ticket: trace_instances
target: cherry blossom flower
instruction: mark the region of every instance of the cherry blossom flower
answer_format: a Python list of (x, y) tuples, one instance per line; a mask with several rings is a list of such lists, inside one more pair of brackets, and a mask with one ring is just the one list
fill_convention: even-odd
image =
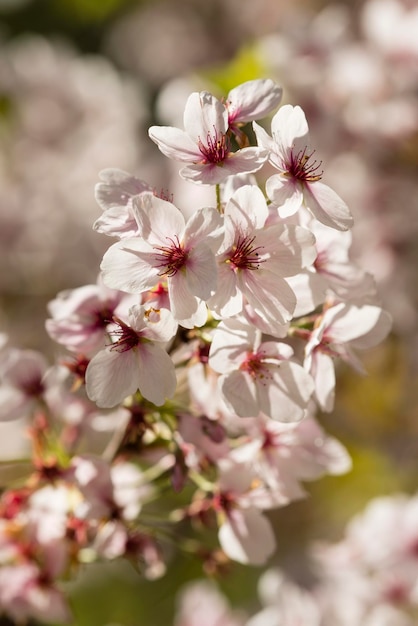
[(188, 328), (202, 324), (206, 321), (207, 311), (204, 303), (211, 295), (216, 288), (217, 276), (215, 254), (222, 236), (222, 219), (216, 209), (204, 208), (197, 210), (187, 222), (179, 210), (169, 202), (144, 193), (134, 201), (134, 210), (138, 226), (138, 236), (134, 238), (126, 238), (115, 244), (105, 253), (101, 266), (104, 282), (110, 287), (131, 293), (141, 294), (166, 281), (171, 311), (177, 321)]
[(251, 617), (245, 626), (321, 626), (323, 622), (319, 605), (314, 595), (293, 583), (278, 569), (268, 569), (261, 577), (258, 584), (259, 593), (263, 606), (262, 610)]
[[(130, 304), (134, 304), (131, 298), (122, 292), (109, 289), (99, 280), (96, 285), (87, 285), (71, 290), (62, 291), (47, 305), (51, 318), (47, 319), (45, 325), (48, 333), (52, 339), (65, 346), (68, 350), (88, 355), (95, 352), (104, 346), (108, 326), (117, 311), (122, 315), (123, 310), (128, 310)], [(124, 307), (121, 302), (125, 301)]]
[(276, 507), (279, 503), (272, 493), (268, 492), (257, 478), (248, 464), (226, 463), (219, 476), (219, 491), (215, 495), (215, 499), (218, 505), (219, 530), (218, 535), (220, 544), (225, 553), (233, 560), (245, 564), (261, 565), (265, 563), (275, 550), (276, 544), (274, 533), (267, 518), (262, 514), (262, 510)]
[(120, 320), (115, 321), (117, 327), (113, 332), (116, 341), (96, 354), (88, 365), (86, 373), (86, 389), (88, 397), (103, 408), (113, 407), (138, 390), (148, 400), (157, 405), (163, 405), (166, 398), (174, 394), (176, 386), (176, 378), (173, 364), (163, 345), (174, 336), (177, 326), (168, 310), (162, 309), (158, 311), (139, 305), (131, 307), (129, 314), (129, 325)]
[(241, 417), (256, 417), (261, 412), (274, 419), (285, 422), (298, 421), (305, 416), (308, 402), (314, 389), (314, 385), (310, 376), (302, 366), (290, 360), (293, 355), (292, 347), (282, 342), (274, 341), (262, 341), (261, 332), (239, 319), (231, 319), (222, 321), (217, 327), (209, 353), (209, 364), (215, 371), (220, 373), (219, 386), (227, 405)]
[(354, 623), (377, 626), (381, 624), (391, 624), (412, 626), (418, 607), (418, 562), (417, 555), (418, 535), (417, 531), (418, 497), (396, 494), (392, 496), (379, 497), (370, 501), (364, 511), (354, 516), (347, 526), (342, 540), (333, 544), (325, 542), (317, 543), (311, 548), (317, 569), (321, 577), (321, 583), (318, 593), (323, 609), (326, 624), (335, 623), (345, 626)]
[(349, 209), (343, 200), (329, 187), (321, 182), (322, 174), (319, 163), (313, 158), (314, 152), (309, 148), (308, 125), (303, 111), (299, 106), (283, 105), (272, 119), (272, 137), (259, 125), (255, 121), (253, 124), (259, 145), (264, 148), (269, 150), (269, 161), (280, 173), (272, 176), (266, 181), (266, 193), (278, 209), (280, 216), (285, 217), (292, 215), (304, 204), (319, 221), (328, 226), (341, 230), (346, 230), (350, 228), (353, 222)]
[(300, 481), (309, 481), (317, 479), (325, 474), (338, 475), (345, 473), (351, 469), (351, 460), (344, 446), (334, 438), (327, 435), (313, 417), (307, 417), (298, 423), (284, 424), (261, 416), (256, 420), (250, 420), (247, 430), (249, 441), (237, 447), (231, 453), (229, 457), (237, 461), (250, 463), (256, 469), (257, 473), (271, 490), (281, 494), (284, 504), (307, 495)]
[(274, 327), (290, 319), (296, 306), (296, 296), (284, 278), (295, 274), (315, 259), (314, 238), (309, 231), (299, 227), (276, 224), (271, 226), (265, 225), (268, 215), (268, 208), (261, 190), (257, 186), (245, 186), (240, 188), (232, 195), (225, 208), (225, 237), (217, 255), (219, 279), (218, 288), (213, 296), (208, 302), (209, 307), (220, 317), (229, 317), (242, 312), (245, 298), (257, 314)]
[(31, 350), (12, 349), (3, 353), (0, 368), (0, 421), (11, 421), (29, 415), (34, 408), (40, 403), (47, 388), (45, 378), (48, 368), (47, 360), (41, 353)]
[(228, 94), (225, 104), (228, 111), (228, 119), (230, 125), (240, 123), (247, 123), (264, 117), (279, 105), (282, 97), (282, 88), (275, 83), (270, 79), (254, 79), (241, 84), (231, 90)]
[(136, 196), (145, 191), (151, 192), (153, 191), (149, 184), (142, 180), (124, 171), (114, 168), (109, 168), (99, 172), (100, 182), (95, 185), (95, 196), (96, 200), (103, 211), (103, 215), (94, 222), (93, 229), (100, 233), (112, 236), (125, 237), (134, 236), (137, 231), (137, 226), (132, 209), (132, 199)]
[(158, 146), (161, 151), (168, 157), (181, 162), (191, 164), (180, 169), (180, 175), (184, 178), (195, 183), (212, 184), (218, 184), (224, 181), (228, 176), (239, 173), (254, 172), (260, 169), (267, 159), (267, 152), (264, 148), (248, 147), (233, 153), (230, 148), (230, 141), (228, 135), (228, 111), (224, 104), (207, 91), (191, 93), (187, 101), (184, 113), (184, 130), (165, 126), (152, 126), (149, 130), (149, 136)]
[(232, 89), (228, 94), (225, 103), (228, 113), (228, 122), (230, 130), (233, 132), (238, 142), (241, 147), (248, 145), (248, 138), (239, 127), (247, 123), (264, 117), (279, 105), (282, 97), (282, 88), (280, 87), (270, 79), (255, 79), (244, 83)]
[(48, 579), (47, 572), (42, 571), (35, 563), (28, 562), (14, 565), (3, 565), (0, 570), (0, 610), (5, 611), (18, 622), (23, 622), (32, 617), (40, 620), (55, 621), (61, 623), (68, 623), (72, 621), (69, 607), (63, 593)]
[(358, 306), (348, 303), (340, 302), (326, 308), (324, 313), (318, 318), (305, 349), (305, 358), (304, 365), (311, 374), (315, 382), (315, 397), (320, 407), (325, 411), (331, 411), (334, 405), (335, 383), (335, 375), (333, 358), (339, 357), (346, 361), (359, 372), (364, 373), (364, 368), (352, 348), (365, 349), (376, 345), (385, 338), (391, 327), (391, 317), (378, 306), (370, 305)]
[(174, 622), (174, 626), (244, 626), (244, 619), (238, 613), (230, 608), (226, 599), (212, 581), (205, 580), (193, 581), (184, 586), (176, 600), (177, 608), (176, 614)]

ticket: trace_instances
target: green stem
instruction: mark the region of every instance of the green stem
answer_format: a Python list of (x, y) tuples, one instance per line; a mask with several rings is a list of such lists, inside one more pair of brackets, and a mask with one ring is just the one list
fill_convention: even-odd
[(221, 197), (220, 184), (216, 184), (215, 189), (216, 187), (216, 206), (217, 210), (221, 213)]

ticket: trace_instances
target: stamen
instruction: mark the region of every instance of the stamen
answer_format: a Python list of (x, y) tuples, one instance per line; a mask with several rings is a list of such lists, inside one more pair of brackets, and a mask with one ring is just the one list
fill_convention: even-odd
[(160, 276), (172, 277), (186, 264), (188, 257), (188, 253), (181, 245), (177, 236), (173, 238), (167, 237), (168, 241), (171, 242), (171, 246), (154, 246), (154, 250), (158, 250), (160, 252), (155, 257), (158, 264), (157, 267), (163, 268), (159, 275)]
[(259, 269), (261, 263), (267, 259), (261, 259), (258, 251), (263, 249), (263, 246), (252, 246), (256, 236), (250, 237), (244, 237), (239, 235), (237, 240), (232, 249), (232, 253), (227, 262), (231, 264), (234, 269), (242, 269), (255, 270)]
[(121, 353), (130, 350), (139, 344), (140, 340), (139, 336), (136, 331), (123, 322), (119, 319), (113, 316), (113, 321), (119, 328), (115, 330), (112, 330), (112, 334), (118, 336), (119, 338), (116, 342), (110, 345), (110, 350), (114, 350)]
[(302, 182), (313, 182), (318, 181), (322, 178), (323, 170), (319, 172), (318, 171), (323, 162), (315, 160), (311, 161), (315, 151), (314, 150), (310, 153), (307, 152), (307, 147), (306, 147), (295, 155), (292, 150), (290, 157), (290, 160), (287, 164), (287, 169), (285, 175)]
[(224, 161), (227, 157), (230, 151), (230, 143), (227, 135), (220, 133), (218, 135), (218, 130), (213, 126), (213, 135), (208, 131), (206, 138), (206, 144), (203, 143), (199, 136), (198, 141), (198, 146), (200, 151), (204, 158), (204, 163), (211, 163), (218, 164)]
[(247, 353), (247, 357), (240, 366), (240, 370), (248, 373), (253, 379), (257, 379), (262, 381), (266, 379), (270, 379), (271, 375), (262, 359), (262, 354), (256, 353)]

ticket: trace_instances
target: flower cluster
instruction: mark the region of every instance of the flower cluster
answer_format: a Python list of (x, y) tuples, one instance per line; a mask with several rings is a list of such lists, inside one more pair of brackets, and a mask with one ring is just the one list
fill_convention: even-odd
[[(0, 504), (1, 609), (20, 621), (29, 615), (48, 620), (69, 620), (69, 608), (57, 584), (82, 563), (98, 559), (129, 558), (151, 578), (163, 573), (165, 564), (164, 537), (201, 558), (205, 571), (217, 571), (229, 560), (263, 566), (276, 549), (276, 538), (266, 512), (305, 496), (303, 482), (348, 471), (351, 461), (345, 447), (324, 431), (316, 419), (317, 410), (333, 410), (336, 359), (363, 370), (356, 351), (378, 344), (390, 330), (390, 318), (378, 305), (371, 276), (355, 265), (349, 258), (351, 214), (343, 200), (321, 180), (324, 173), (310, 145), (306, 118), (300, 106), (282, 105), (272, 118), (270, 135), (259, 122), (279, 107), (282, 91), (272, 80), (259, 79), (237, 86), (222, 101), (206, 91), (193, 93), (185, 104), (184, 129), (151, 126), (148, 134), (165, 155), (181, 163), (180, 177), (189, 182), (191, 199), (196, 185), (213, 186), (213, 205), (197, 207), (187, 215), (167, 192), (156, 193), (147, 182), (116, 168), (104, 170), (95, 193), (102, 212), (93, 229), (116, 240), (104, 254), (97, 283), (62, 292), (49, 305), (48, 334), (69, 353), (50, 368), (40, 354), (3, 346), (0, 373), (1, 419), (29, 416), (33, 455), (27, 479), (4, 491)], [(272, 173), (262, 189), (255, 174), (264, 167)], [(167, 488), (183, 494), (176, 507), (165, 496)], [(213, 529), (218, 538), (199, 540), (199, 530)]]
[(299, 586), (278, 569), (270, 569), (263, 573), (258, 586), (262, 608), (249, 617), (241, 611), (232, 610), (226, 599), (214, 585), (204, 581), (195, 581), (184, 588), (178, 596), (175, 626), (200, 626), (205, 614), (207, 626), (214, 626), (220, 623), (226, 626), (291, 626), (295, 624), (312, 626), (414, 626), (418, 615), (418, 573), (417, 540), (418, 496), (397, 495), (390, 497), (379, 497), (369, 503), (364, 512), (354, 517), (347, 526), (344, 539), (338, 543), (316, 545), (312, 551), (317, 565), (316, 580), (309, 588)]

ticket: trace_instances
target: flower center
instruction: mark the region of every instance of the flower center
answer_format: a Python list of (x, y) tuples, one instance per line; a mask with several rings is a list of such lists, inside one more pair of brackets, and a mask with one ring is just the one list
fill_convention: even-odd
[(121, 353), (130, 350), (138, 345), (140, 341), (140, 338), (136, 331), (116, 317), (113, 317), (113, 321), (118, 327), (117, 329), (112, 331), (112, 334), (117, 336), (118, 340), (110, 346), (110, 350), (114, 350)]
[(231, 254), (226, 262), (230, 264), (235, 269), (246, 270), (255, 270), (259, 269), (261, 263), (265, 261), (265, 259), (261, 259), (258, 251), (263, 249), (263, 246), (254, 246), (255, 236), (251, 237), (239, 235), (231, 250)]
[(256, 353), (248, 352), (245, 360), (241, 364), (239, 370), (246, 372), (254, 379), (263, 380), (271, 378), (271, 375), (262, 359), (262, 354)]
[(172, 277), (181, 269), (185, 266), (188, 258), (188, 251), (181, 245), (177, 236), (173, 239), (167, 236), (167, 240), (172, 244), (168, 246), (154, 246), (154, 249), (158, 251), (155, 257), (157, 263), (157, 267), (161, 268), (159, 275), (162, 276)]
[(230, 143), (227, 135), (218, 132), (218, 130), (214, 127), (212, 135), (210, 132), (207, 133), (205, 145), (199, 137), (198, 142), (198, 146), (200, 151), (204, 158), (204, 163), (209, 163), (218, 164), (224, 161), (227, 157), (230, 151)]
[(319, 181), (322, 177), (324, 171), (318, 171), (323, 161), (312, 160), (315, 150), (308, 154), (307, 147), (306, 147), (295, 155), (291, 150), (290, 160), (287, 164), (287, 170), (284, 174), (287, 176), (302, 182), (312, 182)]

